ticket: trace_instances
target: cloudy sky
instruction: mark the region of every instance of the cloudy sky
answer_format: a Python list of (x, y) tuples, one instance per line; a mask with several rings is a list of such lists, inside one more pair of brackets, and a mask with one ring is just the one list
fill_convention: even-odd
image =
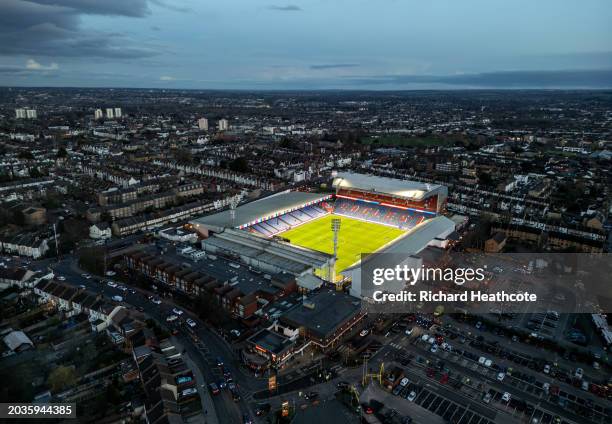
[(246, 0), (0, 0), (0, 85), (27, 86), (151, 87), (156, 88), (305, 89), (328, 88), (353, 89), (474, 88), (612, 88), (612, 0), (296, 0), (284, 1)]

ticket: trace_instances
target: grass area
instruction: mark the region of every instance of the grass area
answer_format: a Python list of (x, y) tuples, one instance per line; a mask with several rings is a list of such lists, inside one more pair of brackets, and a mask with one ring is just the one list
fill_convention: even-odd
[(296, 245), (331, 254), (333, 253), (333, 235), (331, 231), (331, 218), (340, 218), (341, 226), (338, 238), (338, 259), (336, 265), (336, 273), (350, 266), (359, 260), (362, 253), (373, 253), (387, 243), (403, 234), (403, 230), (382, 225), (335, 215), (328, 215), (282, 233), (280, 236), (289, 240)]
[(429, 147), (436, 146), (447, 147), (455, 145), (455, 140), (431, 136), (421, 137), (416, 137), (394, 134), (390, 135), (374, 136), (363, 140), (362, 144), (370, 145), (373, 147)]

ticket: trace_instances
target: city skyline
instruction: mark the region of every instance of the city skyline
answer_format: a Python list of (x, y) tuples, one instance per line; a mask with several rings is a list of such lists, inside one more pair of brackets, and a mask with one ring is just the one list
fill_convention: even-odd
[(583, 5), (567, 1), (515, 2), (511, 3), (476, 1), (462, 2), (438, 1), (425, 4), (412, 1), (357, 2), (335, 1), (245, 2), (203, 3), (192, 1), (141, 0), (126, 2), (111, 0), (102, 3), (74, 0), (7, 0), (0, 7), (0, 86), (124, 87), (173, 89), (363, 89), (368, 90), (510, 88), (572, 88), (603, 89), (612, 87), (612, 29), (609, 25), (612, 7), (608, 2), (595, 1)]

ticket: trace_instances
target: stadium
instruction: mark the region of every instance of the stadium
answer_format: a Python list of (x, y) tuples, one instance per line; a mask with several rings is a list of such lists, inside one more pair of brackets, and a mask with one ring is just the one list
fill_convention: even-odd
[[(334, 194), (325, 194), (295, 191), (286, 191), (191, 221), (192, 225), (206, 238), (201, 244), (205, 251), (239, 257), (244, 262), (271, 273), (288, 272), (302, 278), (297, 280), (307, 288), (318, 285), (312, 275), (329, 282), (348, 282), (357, 279), (354, 272), (364, 254), (388, 250), (416, 253), (440, 237), (445, 237), (454, 230), (453, 222), (441, 215), (446, 206), (447, 188), (439, 185), (352, 173), (336, 173), (333, 180)], [(339, 223), (337, 238), (337, 252), (334, 258), (334, 235), (331, 222)], [(360, 290), (352, 290), (358, 296)]]

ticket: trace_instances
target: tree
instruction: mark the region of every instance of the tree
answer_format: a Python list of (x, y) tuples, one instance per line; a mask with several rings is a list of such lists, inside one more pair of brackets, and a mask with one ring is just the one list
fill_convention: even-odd
[(60, 366), (51, 371), (47, 382), (50, 387), (52, 391), (56, 393), (68, 387), (74, 386), (77, 382), (77, 378), (76, 373), (73, 367)]
[(229, 163), (229, 169), (236, 172), (246, 173), (249, 172), (250, 168), (247, 161), (244, 157), (238, 157)]
[(66, 158), (68, 155), (67, 151), (64, 147), (60, 147), (58, 150), (57, 154), (57, 158)]

